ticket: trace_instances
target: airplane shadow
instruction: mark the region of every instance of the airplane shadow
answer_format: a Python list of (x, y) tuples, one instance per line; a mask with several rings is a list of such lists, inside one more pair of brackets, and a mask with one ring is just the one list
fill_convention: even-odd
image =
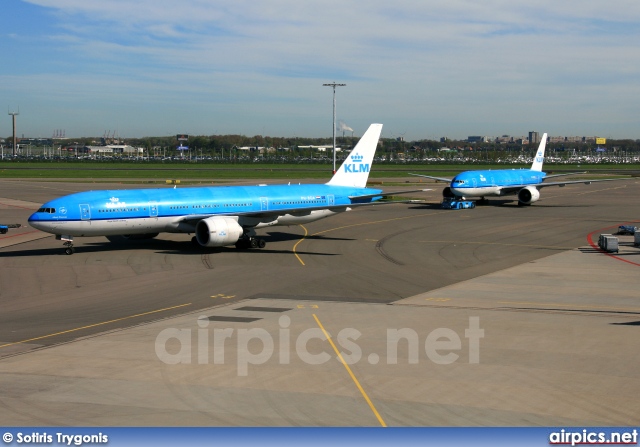
[[(213, 254), (236, 253), (244, 253), (253, 255), (264, 254), (292, 254), (292, 250), (272, 250), (267, 248), (259, 249), (237, 249), (233, 247), (222, 247), (208, 248), (204, 247), (200, 248), (196, 247), (195, 249), (187, 250), (178, 250), (156, 251), (159, 254), (164, 254), (188, 256), (198, 255)], [(303, 251), (295, 251), (298, 255), (321, 256), (337, 256), (340, 254), (334, 253), (323, 253)]]
[[(527, 206), (520, 206), (517, 201), (512, 199), (500, 200), (491, 199), (483, 203), (476, 201), (476, 208), (493, 207), (498, 207), (519, 208), (523, 209), (530, 208)], [(556, 205), (548, 205), (536, 203), (532, 207), (553, 208), (583, 208), (592, 207), (592, 205), (574, 205), (570, 204)], [(437, 203), (414, 204), (410, 209), (422, 209), (429, 210), (444, 209), (439, 202)]]
[(425, 203), (423, 204), (413, 204), (408, 208), (410, 209), (427, 210), (431, 210), (442, 209), (440, 203), (435, 203), (433, 204), (429, 203)]
[[(545, 204), (536, 203), (530, 206), (533, 206), (531, 207), (550, 208), (593, 208), (594, 206), (595, 205), (590, 205), (584, 204), (586, 205), (566, 204), (555, 205)], [(515, 205), (517, 207), (518, 207), (516, 203)], [(525, 207), (520, 207), (523, 208), (527, 208)]]
[[(74, 249), (76, 253), (88, 253), (111, 252), (126, 251), (134, 249), (139, 249), (155, 250), (162, 249), (166, 250), (175, 249), (184, 251), (185, 248), (190, 248), (193, 253), (197, 247), (193, 247), (190, 242), (186, 242), (159, 240), (144, 240), (142, 241), (132, 241), (112, 243), (107, 241), (103, 242), (90, 242), (74, 245)], [(67, 256), (64, 252), (64, 248), (61, 243), (60, 247), (52, 248), (28, 250), (21, 250), (0, 252), (0, 258), (5, 257), (21, 257), (40, 256), (63, 255)]]
[[(59, 255), (63, 254), (63, 247), (59, 247), (61, 248), (49, 249), (25, 250), (4, 252), (0, 252), (0, 258), (29, 257), (44, 256)], [(95, 251), (100, 251), (99, 249)]]
[[(239, 250), (232, 246), (228, 247), (216, 247), (208, 248), (194, 245), (190, 240), (178, 241), (155, 239), (148, 240), (126, 241), (113, 243), (107, 241), (82, 243), (74, 246), (75, 254), (89, 253), (114, 252), (137, 250), (143, 250), (163, 254), (169, 254), (189, 256), (199, 256), (205, 254), (244, 252), (253, 254), (268, 253), (292, 254), (292, 250), (275, 250), (267, 248), (261, 249), (243, 249)], [(65, 256), (63, 245), (53, 248), (27, 250), (5, 251), (0, 252), (0, 258), (11, 257), (30, 257), (60, 255)], [(262, 237), (267, 243), (280, 241), (299, 240), (301, 236), (290, 235), (283, 233), (275, 233), (277, 237)], [(298, 255), (321, 256), (334, 256), (339, 255), (334, 253), (322, 253), (307, 251), (296, 251)], [(316, 239), (331, 240), (333, 238), (319, 237), (309, 237), (306, 239)], [(334, 239), (338, 240), (351, 240), (349, 239)]]
[[(193, 256), (211, 255), (229, 253), (244, 253), (252, 255), (269, 254), (293, 254), (294, 252), (290, 250), (275, 250), (267, 248), (241, 248), (239, 249), (232, 246), (230, 247), (213, 247), (209, 248), (205, 247), (196, 247), (189, 243), (190, 247), (182, 249), (170, 250), (154, 250), (155, 253), (169, 255)], [(339, 253), (321, 253), (310, 251), (296, 251), (295, 253), (299, 255), (316, 256), (339, 256)]]
[(482, 204), (476, 203), (477, 207), (497, 206), (502, 207), (526, 209), (531, 207), (550, 208), (583, 208), (592, 207), (592, 205), (583, 205), (565, 204), (553, 205), (549, 204), (545, 204), (538, 202), (528, 206), (519, 205), (518, 201), (514, 199), (508, 199), (498, 200), (490, 199)]
[[(269, 232), (267, 236), (262, 236), (266, 243), (273, 242), (277, 242), (296, 241), (302, 239), (302, 236), (289, 233), (281, 232)], [(342, 241), (352, 241), (355, 239), (349, 238), (341, 238), (333, 237), (322, 235), (309, 235), (304, 238), (310, 240)]]

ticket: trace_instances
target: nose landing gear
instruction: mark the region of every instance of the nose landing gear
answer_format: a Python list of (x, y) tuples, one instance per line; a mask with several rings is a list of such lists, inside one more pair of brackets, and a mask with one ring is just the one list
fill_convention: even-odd
[(74, 252), (74, 250), (72, 242), (65, 242), (63, 245), (66, 247), (64, 251), (66, 255), (72, 255)]
[(75, 251), (73, 247), (73, 238), (72, 236), (64, 235), (56, 235), (56, 239), (64, 241), (63, 246), (65, 247), (64, 252), (67, 255), (72, 255)]

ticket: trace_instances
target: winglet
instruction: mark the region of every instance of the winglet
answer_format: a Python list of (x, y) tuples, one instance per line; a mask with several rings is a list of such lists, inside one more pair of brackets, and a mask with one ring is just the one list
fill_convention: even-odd
[(370, 126), (329, 182), (326, 185), (341, 186), (366, 187), (366, 185), (382, 128), (383, 124), (371, 124)]
[(542, 165), (543, 167), (545, 149), (547, 138), (547, 133), (544, 133), (541, 140), (535, 157), (531, 169), (533, 171), (542, 171)]

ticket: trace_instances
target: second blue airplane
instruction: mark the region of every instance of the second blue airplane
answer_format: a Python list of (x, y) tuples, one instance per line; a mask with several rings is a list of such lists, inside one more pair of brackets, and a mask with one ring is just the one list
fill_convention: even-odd
[(418, 174), (409, 174), (416, 176), (428, 178), (449, 183), (449, 186), (443, 189), (443, 198), (458, 198), (465, 199), (474, 197), (484, 201), (490, 196), (502, 197), (516, 194), (519, 205), (530, 205), (540, 199), (540, 188), (551, 186), (564, 186), (568, 184), (589, 184), (593, 182), (615, 180), (613, 179), (582, 180), (555, 182), (546, 182), (547, 179), (579, 173), (568, 173), (549, 175), (542, 171), (547, 137), (547, 133), (544, 133), (540, 143), (534, 160), (530, 169), (479, 170), (462, 172), (451, 179)]

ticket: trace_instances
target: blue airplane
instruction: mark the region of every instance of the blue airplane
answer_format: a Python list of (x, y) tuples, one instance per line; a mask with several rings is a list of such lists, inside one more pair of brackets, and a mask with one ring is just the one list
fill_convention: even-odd
[(593, 182), (617, 180), (615, 179), (581, 180), (556, 182), (546, 182), (545, 180), (556, 177), (583, 173), (568, 173), (548, 175), (542, 171), (545, 149), (548, 133), (544, 133), (540, 143), (534, 160), (530, 169), (479, 170), (462, 172), (451, 179), (418, 174), (409, 174), (416, 176), (428, 178), (449, 183), (450, 185), (444, 188), (442, 193), (444, 198), (459, 198), (463, 200), (472, 197), (478, 197), (483, 203), (487, 196), (496, 196), (500, 197), (513, 194), (517, 195), (518, 205), (530, 205), (540, 199), (540, 188), (551, 186), (558, 186), (562, 187), (568, 184), (576, 184), (580, 183), (589, 184)]
[[(365, 187), (382, 128), (382, 124), (372, 124), (327, 184), (234, 186), (92, 191), (72, 194), (49, 201), (29, 217), (31, 227), (56, 235), (57, 240), (64, 240), (65, 254), (74, 254), (73, 237), (105, 236), (112, 241), (127, 239), (150, 239), (163, 232), (195, 234), (191, 241), (203, 247), (218, 247), (234, 245), (238, 248), (263, 248), (266, 241), (256, 236), (255, 229), (274, 226), (303, 224), (338, 214), (357, 206), (370, 205), (388, 195), (379, 190)], [(395, 191), (394, 195), (425, 190)]]

